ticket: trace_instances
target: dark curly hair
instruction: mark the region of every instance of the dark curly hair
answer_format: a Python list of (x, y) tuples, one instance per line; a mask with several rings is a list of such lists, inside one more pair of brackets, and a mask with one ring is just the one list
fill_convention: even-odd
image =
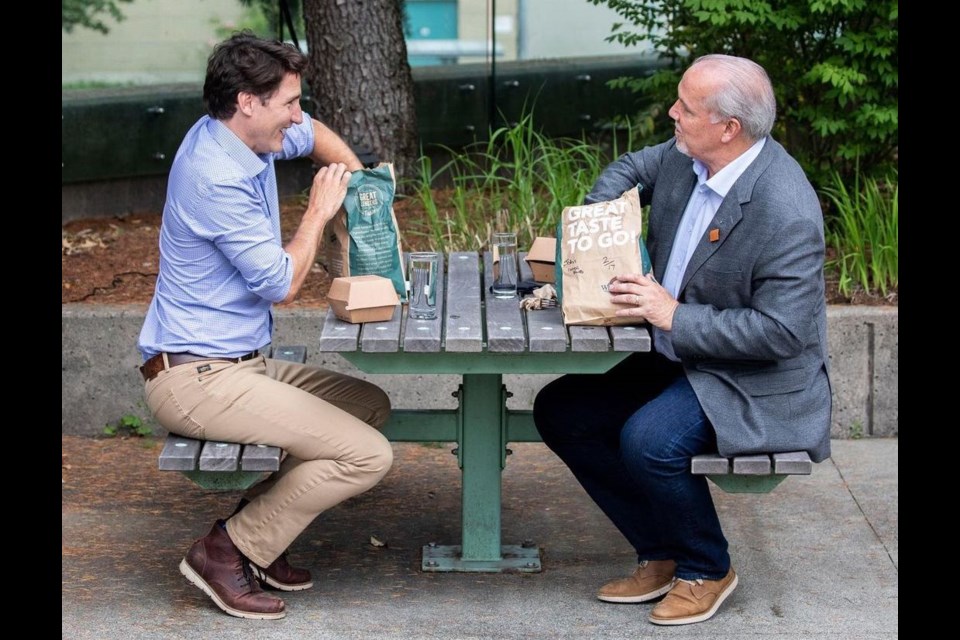
[(203, 96), (205, 107), (212, 118), (228, 119), (234, 115), (237, 107), (237, 97), (240, 92), (248, 92), (265, 101), (276, 91), (287, 73), (302, 75), (308, 64), (307, 58), (293, 46), (279, 41), (260, 38), (246, 30), (235, 34), (217, 45), (208, 60)]

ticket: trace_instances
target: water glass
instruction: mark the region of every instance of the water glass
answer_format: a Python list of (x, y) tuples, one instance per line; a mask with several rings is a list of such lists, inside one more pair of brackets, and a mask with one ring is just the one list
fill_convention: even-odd
[(492, 237), (492, 243), (494, 263), (494, 281), (492, 287), (492, 294), (497, 298), (511, 298), (517, 296), (518, 271), (517, 237), (515, 232), (495, 232)]
[(414, 252), (409, 255), (407, 272), (409, 280), (408, 317), (416, 319), (435, 319), (437, 314), (436, 295), (436, 285), (438, 274), (439, 254), (435, 252)]

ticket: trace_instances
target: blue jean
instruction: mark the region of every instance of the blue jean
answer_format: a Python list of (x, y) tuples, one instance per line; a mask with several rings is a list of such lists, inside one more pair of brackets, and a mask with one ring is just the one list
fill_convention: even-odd
[(690, 580), (700, 578), (714, 580), (724, 577), (731, 566), (726, 542), (705, 476), (690, 474), (691, 456), (716, 452), (716, 435), (680, 365), (656, 353), (632, 355), (605, 374), (569, 374), (550, 383), (541, 390), (534, 403), (534, 420), (544, 442), (566, 463), (585, 490), (637, 551), (638, 561), (673, 559), (677, 564), (676, 577)]

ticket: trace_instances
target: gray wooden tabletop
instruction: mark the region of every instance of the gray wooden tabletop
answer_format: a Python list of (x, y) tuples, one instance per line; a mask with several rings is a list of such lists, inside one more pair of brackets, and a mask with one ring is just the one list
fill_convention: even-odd
[[(592, 326), (565, 326), (560, 307), (524, 311), (519, 298), (501, 299), (488, 294), (493, 272), (489, 253), (482, 255), (476, 252), (453, 252), (441, 259), (440, 272), (446, 276), (439, 279), (437, 297), (439, 309), (436, 319), (426, 320), (407, 318), (406, 306), (398, 304), (391, 319), (383, 322), (352, 324), (339, 319), (328, 309), (319, 341), (319, 349), (324, 352), (415, 353), (451, 352), (464, 353), (585, 352), (649, 352), (651, 345), (647, 325), (606, 327)], [(525, 254), (520, 254), (521, 280), (532, 280), (533, 276), (525, 259)]]

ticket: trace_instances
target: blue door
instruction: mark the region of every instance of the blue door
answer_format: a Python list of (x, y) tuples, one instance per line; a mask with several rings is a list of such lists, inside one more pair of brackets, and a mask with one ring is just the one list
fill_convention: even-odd
[(405, 4), (406, 11), (405, 20), (405, 35), (408, 46), (408, 58), (411, 66), (437, 65), (455, 63), (456, 59), (458, 31), (458, 9), (456, 0), (407, 0)]

